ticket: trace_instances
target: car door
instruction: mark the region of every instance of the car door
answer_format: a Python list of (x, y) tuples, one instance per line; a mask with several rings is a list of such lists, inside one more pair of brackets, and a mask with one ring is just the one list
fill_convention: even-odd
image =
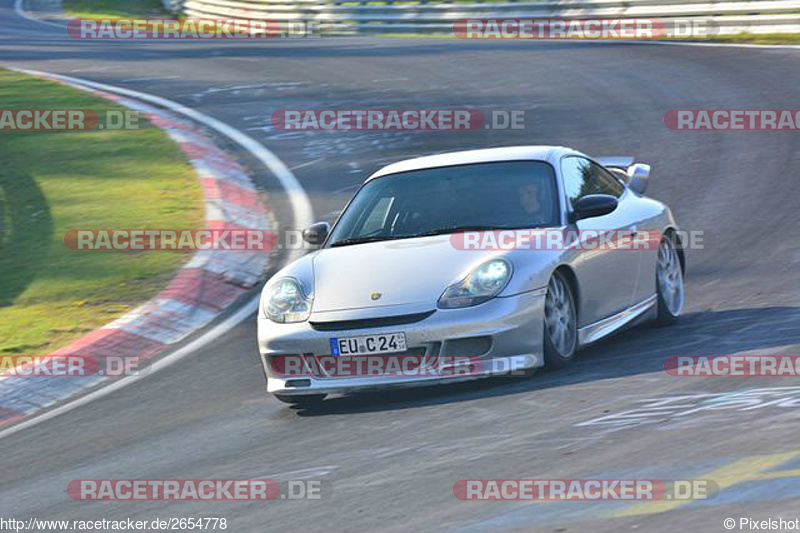
[(579, 326), (582, 327), (619, 313), (631, 305), (640, 269), (640, 254), (631, 250), (614, 249), (608, 246), (597, 246), (597, 241), (590, 238), (597, 232), (628, 229), (635, 225), (633, 199), (622, 183), (599, 165), (586, 158), (578, 156), (567, 156), (561, 159), (562, 180), (568, 213), (572, 212), (573, 208), (582, 197), (591, 194), (609, 194), (618, 198), (618, 207), (612, 212), (605, 215), (583, 219), (569, 224), (569, 229), (577, 229), (582, 245), (572, 265), (579, 283)]

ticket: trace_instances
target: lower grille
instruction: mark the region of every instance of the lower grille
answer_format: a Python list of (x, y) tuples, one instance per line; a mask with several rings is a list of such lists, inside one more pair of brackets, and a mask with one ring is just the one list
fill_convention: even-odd
[(417, 348), (411, 348), (403, 352), (375, 355), (363, 355), (332, 357), (334, 356), (306, 356), (306, 367), (315, 378), (320, 379), (324, 379), (342, 377), (376, 377), (388, 375), (382, 372), (366, 374), (359, 374), (357, 371), (355, 374), (337, 375), (335, 371), (330, 375), (326, 370), (322, 360), (326, 360), (330, 366), (332, 360), (338, 360), (340, 359), (352, 362), (356, 359), (361, 358), (377, 358), (386, 360), (392, 358), (403, 363), (404, 370), (412, 371), (418, 368), (425, 359), (427, 351), (425, 347), (419, 347)]
[(312, 328), (319, 331), (333, 331), (389, 327), (415, 323), (423, 320), (434, 314), (435, 310), (427, 312), (386, 317), (362, 319), (325, 322), (309, 322)]

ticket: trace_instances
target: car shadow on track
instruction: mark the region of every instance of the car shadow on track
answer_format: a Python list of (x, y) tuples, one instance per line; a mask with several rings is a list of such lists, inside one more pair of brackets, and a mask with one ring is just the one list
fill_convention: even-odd
[(664, 372), (664, 361), (672, 355), (724, 355), (783, 346), (800, 345), (800, 307), (768, 307), (718, 311), (706, 311), (687, 314), (675, 326), (662, 328), (647, 324), (631, 328), (581, 351), (578, 361), (568, 369), (557, 371), (540, 371), (530, 377), (498, 377), (447, 385), (355, 394), (330, 398), (312, 408), (293, 408), (298, 416), (318, 416), (398, 410), (511, 395), (561, 386), (660, 372), (665, 379), (674, 379)]

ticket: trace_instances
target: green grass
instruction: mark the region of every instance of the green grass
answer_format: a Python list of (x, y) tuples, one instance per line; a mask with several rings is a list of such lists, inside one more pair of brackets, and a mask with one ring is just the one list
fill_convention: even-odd
[(697, 41), (703, 42), (707, 41), (716, 43), (727, 42), (731, 43), (748, 44), (800, 44), (800, 34), (738, 34), (734, 35), (721, 35), (712, 37), (708, 39), (701, 39)]
[[(668, 41), (687, 42), (731, 43), (750, 44), (800, 44), (800, 34), (738, 34), (734, 35), (723, 35), (698, 39), (694, 38), (676, 39), (671, 39)], [(374, 37), (387, 38), (457, 38), (453, 33), (440, 33), (436, 34), (407, 32), (407, 33), (396, 32), (398, 33), (376, 33)], [(487, 41), (494, 41), (502, 39), (484, 39)], [(654, 40), (655, 43), (660, 40)]]
[(120, 18), (155, 18), (167, 15), (161, 0), (63, 0), (63, 8), (67, 15), (76, 18), (99, 18), (103, 19)]
[(374, 37), (395, 39), (410, 38), (417, 39), (422, 38), (441, 39), (456, 38), (456, 35), (452, 33), (399, 33), (376, 33)]
[[(195, 228), (203, 226), (202, 189), (191, 166), (185, 161), (178, 147), (159, 129), (140, 118), (138, 130), (68, 132), (0, 131), (0, 254), (0, 354), (43, 355), (116, 318), (153, 296), (162, 289), (191, 254), (174, 252), (141, 252), (71, 251), (62, 241), (67, 230), (87, 228)], [(0, 109), (92, 109), (97, 111), (125, 109), (81, 91), (0, 69)]]

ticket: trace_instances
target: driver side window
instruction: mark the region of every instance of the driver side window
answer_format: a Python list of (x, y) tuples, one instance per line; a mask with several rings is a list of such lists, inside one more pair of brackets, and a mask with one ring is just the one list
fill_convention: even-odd
[(573, 210), (580, 199), (587, 195), (594, 194), (607, 194), (619, 198), (625, 189), (620, 182), (601, 167), (585, 158), (577, 156), (569, 156), (561, 160), (561, 167), (566, 197)]
[(378, 234), (386, 230), (388, 219), (394, 199), (393, 197), (381, 197), (375, 204), (364, 221), (359, 232), (360, 236)]

